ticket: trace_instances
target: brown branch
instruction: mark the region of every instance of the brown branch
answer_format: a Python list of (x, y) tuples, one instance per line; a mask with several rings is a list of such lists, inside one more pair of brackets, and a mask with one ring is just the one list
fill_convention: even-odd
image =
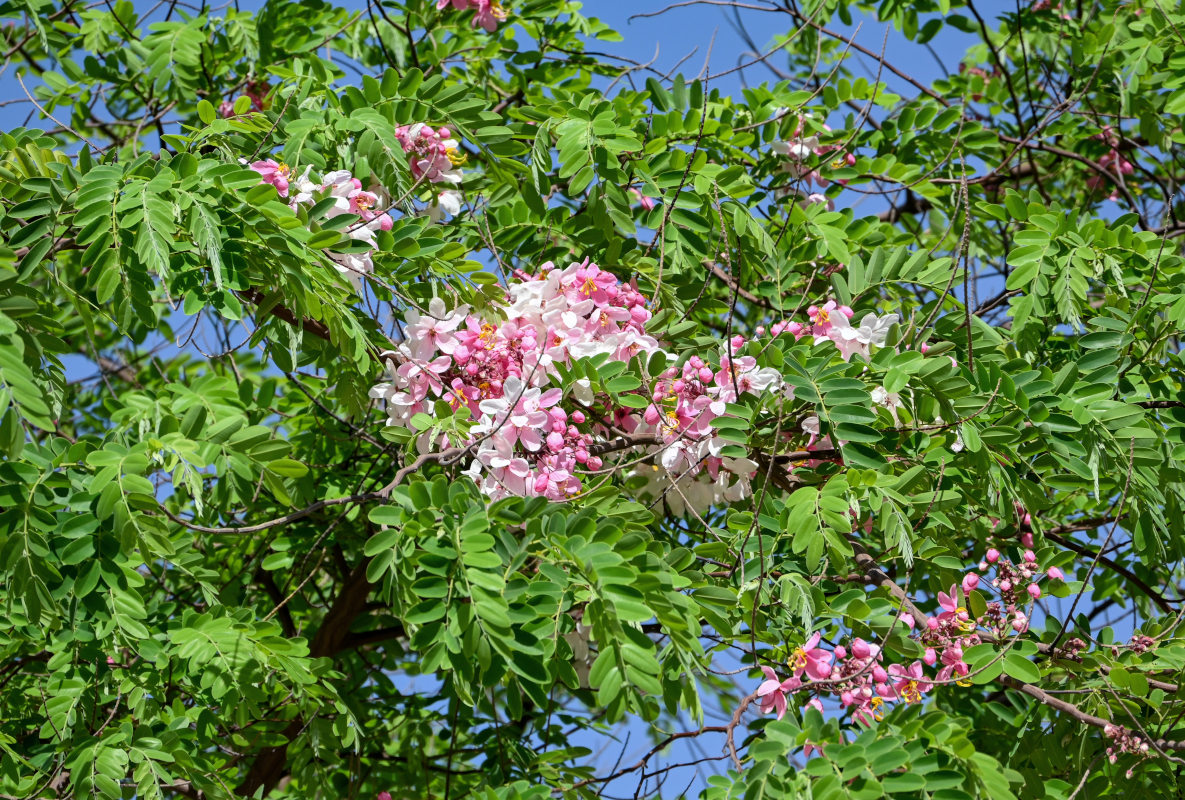
[(323, 323), (317, 320), (299, 317), (292, 310), (281, 304), (275, 303), (268, 303), (268, 297), (255, 287), (237, 293), (241, 298), (261, 307), (266, 312), (294, 326), (300, 327), (305, 331), (329, 341), (331, 337), (330, 329)]

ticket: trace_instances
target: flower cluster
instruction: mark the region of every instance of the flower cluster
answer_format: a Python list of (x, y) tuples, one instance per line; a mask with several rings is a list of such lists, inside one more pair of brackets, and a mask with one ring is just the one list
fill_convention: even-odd
[[(261, 112), (268, 107), (266, 99), (271, 87), (266, 81), (249, 80), (243, 88), (243, 96), (249, 97), (250, 103), (249, 110), (253, 112)], [(227, 100), (220, 103), (219, 108), (219, 114), (225, 118), (232, 118), (237, 116), (234, 110), (235, 105), (233, 101)]]
[[(1107, 152), (1097, 160), (1097, 165), (1108, 175), (1093, 173), (1086, 181), (1086, 185), (1092, 190), (1101, 190), (1109, 183), (1122, 183), (1123, 176), (1132, 175), (1135, 166), (1123, 156), (1118, 149), (1121, 140), (1114, 132), (1110, 126), (1105, 126), (1100, 133), (1096, 134), (1091, 138), (1104, 142), (1108, 148)], [(1116, 186), (1107, 199), (1114, 201), (1119, 200), (1119, 190)]]
[[(643, 447), (645, 454), (631, 453), (626, 480), (638, 498), (665, 502), (676, 515), (748, 497), (757, 463), (735, 451), (725, 454), (729, 443), (718, 434), (718, 418), (731, 416), (727, 406), (745, 396), (792, 397), (776, 369), (759, 367), (755, 356), (746, 354), (747, 338), (735, 335), (719, 353), (690, 356), (677, 366), (665, 366), (648, 385), (625, 390), (633, 398), (627, 405), (595, 392), (587, 379), (572, 381), (565, 392), (556, 386), (560, 368), (584, 357), (621, 362), (660, 353), (666, 365), (678, 360), (644, 329), (652, 314), (634, 283), (624, 283), (611, 273), (585, 260), (560, 269), (548, 261), (535, 275), (517, 271), (496, 314), (473, 314), (466, 305), (448, 309), (441, 298), (432, 299), (426, 313), (412, 309), (405, 316), (404, 341), (385, 355), (390, 380), (373, 388), (371, 396), (387, 401), (388, 424), (413, 429), (416, 414), (433, 414), (437, 400), (446, 402), (460, 419), (472, 422), (463, 441), (419, 436), (420, 451), (453, 445), (467, 448), (473, 459), (466, 473), (490, 496), (541, 496), (559, 502), (583, 492), (586, 480), (602, 471), (606, 454)], [(857, 328), (849, 322), (853, 310), (829, 302), (809, 310), (810, 323), (779, 322), (769, 332), (833, 343), (845, 359), (885, 344), (885, 335), (898, 316), (868, 314)]]
[[(377, 185), (368, 190), (362, 188), (361, 181), (344, 169), (326, 173), (319, 182), (312, 179), (311, 168), (307, 167), (299, 177), (294, 178), (292, 170), (286, 164), (269, 159), (251, 162), (248, 167), (258, 173), (262, 182), (274, 186), (280, 196), (289, 200), (289, 204), (294, 210), (301, 205), (311, 206), (323, 198), (333, 198), (334, 202), (325, 214), (328, 219), (348, 213), (360, 217), (360, 221), (350, 226), (344, 231), (349, 238), (367, 242), (373, 249), (377, 248), (376, 235), (379, 230), (390, 230), (394, 221), (382, 208), (386, 206), (387, 200), (384, 190)], [(339, 272), (345, 276), (356, 289), (360, 289), (362, 276), (371, 273), (374, 267), (370, 253), (338, 253), (328, 252), (329, 256)]]
[(972, 570), (964, 576), (963, 586), (966, 591), (970, 591), (979, 585), (981, 574), (994, 567), (996, 574), (990, 583), (1000, 594), (1001, 602), (989, 604), (987, 627), (994, 630), (997, 635), (1003, 635), (1009, 627), (1020, 634), (1028, 629), (1029, 621), (1023, 606), (1028, 601), (1024, 594), (1035, 601), (1043, 595), (1039, 582), (1043, 577), (1052, 580), (1064, 580), (1065, 576), (1061, 569), (1055, 566), (1043, 568), (1037, 563), (1032, 532), (1024, 529), (1030, 522), (1030, 516), (1021, 508), (1017, 509), (1022, 516), (1022, 526), (1017, 539), (1023, 550), (1020, 560), (1015, 563), (994, 546), (986, 550), (984, 559), (978, 564), (978, 571)]
[(761, 668), (767, 679), (756, 690), (762, 713), (776, 713), (780, 720), (788, 706), (788, 696), (804, 689), (815, 693), (804, 705), (823, 711), (821, 696), (827, 694), (837, 696), (841, 707), (851, 712), (853, 720), (866, 725), (883, 718), (883, 707), (886, 702), (903, 701), (909, 703), (919, 702), (933, 687), (933, 682), (926, 678), (923, 665), (919, 660), (904, 666), (896, 663), (884, 666), (884, 656), (880, 646), (856, 637), (848, 647), (837, 644), (830, 653), (819, 647), (820, 636), (817, 632), (802, 646), (795, 649), (787, 662), (792, 672), (789, 678), (779, 681), (775, 671), (765, 665)]
[[(774, 153), (786, 157), (781, 166), (782, 171), (788, 173), (797, 181), (802, 181), (805, 185), (806, 192), (794, 191), (798, 196), (803, 198), (802, 205), (825, 204), (828, 210), (834, 210), (834, 202), (821, 192), (830, 184), (813, 164), (819, 159), (824, 159), (831, 153), (839, 149), (839, 145), (821, 145), (817, 135), (805, 133), (806, 124), (804, 116), (799, 116), (788, 141), (773, 141), (770, 146)], [(832, 163), (835, 168), (856, 163), (855, 155), (849, 153)], [(777, 109), (775, 116), (780, 117), (786, 113), (786, 109)], [(829, 131), (829, 127), (823, 123), (822, 130)], [(790, 193), (783, 190), (780, 194)], [(817, 191), (810, 191), (814, 187)]]
[(471, 8), (474, 12), (474, 17), (472, 23), (474, 27), (481, 26), (488, 32), (495, 32), (498, 23), (505, 20), (508, 16), (506, 11), (498, 0), (437, 0), (437, 10), (444, 10), (450, 5), (459, 12)]
[[(1106, 750), (1108, 761), (1112, 764), (1116, 763), (1120, 755), (1131, 754), (1142, 760), (1149, 757), (1149, 744), (1139, 736), (1129, 731), (1123, 726), (1108, 724), (1104, 728), (1104, 735), (1112, 741), (1112, 745), (1108, 746)], [(1131, 778), (1135, 768), (1129, 768), (1125, 774), (1127, 778)]]
[[(413, 310), (406, 314), (405, 340), (387, 355), (391, 382), (376, 386), (371, 395), (387, 400), (389, 424), (410, 427), (415, 414), (431, 412), (435, 400), (442, 400), (474, 421), (468, 442), (475, 456), (467, 472), (491, 497), (511, 494), (565, 500), (582, 491), (586, 475), (602, 469), (602, 453), (639, 445), (652, 448), (642, 472), (657, 473), (661, 467), (669, 480), (705, 474), (715, 488), (706, 499), (743, 496), (755, 464), (747, 459), (727, 459), (720, 454), (726, 443), (716, 437), (713, 422), (738, 395), (781, 388), (780, 376), (774, 370), (758, 368), (754, 357), (737, 355), (745, 340), (737, 336), (714, 368), (698, 355), (661, 373), (652, 388), (634, 390), (646, 398), (635, 408), (614, 405), (606, 395), (596, 396), (587, 380), (576, 381), (567, 395), (554, 386), (559, 367), (576, 359), (600, 356), (622, 362), (661, 351), (660, 343), (644, 331), (651, 314), (637, 287), (585, 260), (560, 269), (547, 262), (536, 276), (520, 273), (508, 288), (505, 305), (496, 319), (471, 313), (465, 305), (448, 311), (440, 298), (432, 300), (426, 314)], [(446, 445), (421, 438), (421, 448)], [(675, 356), (663, 353), (668, 364)]]
[[(856, 638), (848, 646), (838, 645), (828, 652), (819, 647), (820, 635), (816, 633), (790, 656), (791, 677), (781, 681), (770, 667), (761, 667), (767, 678), (756, 690), (763, 713), (776, 712), (779, 718), (786, 712), (788, 695), (803, 691), (812, 694), (806, 704), (822, 710), (821, 698), (826, 695), (837, 696), (840, 707), (850, 712), (854, 721), (867, 725), (882, 718), (885, 702), (920, 702), (935, 684), (969, 685), (970, 666), (964, 659), (965, 650), (984, 641), (979, 629), (987, 629), (996, 638), (1003, 638), (1010, 629), (1020, 634), (1028, 628), (1027, 616), (1017, 607), (1015, 585), (1006, 589), (1000, 580), (992, 582), (1001, 592), (1002, 602), (988, 602), (985, 613), (976, 619), (959, 600), (978, 588), (981, 579), (977, 572), (971, 571), (964, 576), (961, 586), (953, 585), (937, 595), (940, 612), (926, 618), (912, 636), (924, 648), (922, 659), (907, 665), (884, 663), (884, 653), (878, 645)], [(913, 618), (907, 614), (900, 619), (911, 631), (915, 626)], [(927, 676), (926, 667), (938, 668), (932, 679)], [(1060, 570), (1050, 568), (1049, 577), (1060, 577)], [(1022, 576), (1025, 568), (1021, 566), (1015, 574)], [(997, 552), (992, 563), (1000, 563)]]
[[(408, 156), (410, 168), (415, 181), (456, 186), (461, 183), (463, 176), (459, 167), (468, 159), (460, 149), (459, 142), (452, 138), (452, 131), (446, 127), (433, 128), (423, 123), (417, 123), (410, 126), (401, 126), (395, 129), (395, 136)], [(453, 215), (460, 213), (462, 194), (454, 189), (444, 189), (428, 212), (437, 221), (443, 212)]]

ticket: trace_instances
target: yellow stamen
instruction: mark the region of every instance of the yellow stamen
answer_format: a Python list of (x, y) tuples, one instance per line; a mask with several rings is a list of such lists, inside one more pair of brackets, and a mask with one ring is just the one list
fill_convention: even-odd
[(586, 278), (581, 287), (580, 291), (587, 296), (589, 296), (597, 289), (597, 285), (592, 278)]
[(829, 322), (830, 318), (830, 313), (825, 309), (821, 309), (818, 311), (817, 318), (818, 322), (824, 323)]
[(461, 152), (456, 148), (448, 148), (445, 153), (451, 164), (455, 166), (459, 166), (465, 164), (467, 161), (467, 155)]
[(909, 703), (921, 702), (922, 698), (921, 692), (919, 691), (917, 682), (910, 679), (902, 693), (903, 698)]
[(496, 329), (494, 325), (486, 323), (481, 326), (481, 332), (478, 340), (483, 342), (486, 350), (493, 349), (495, 343), (494, 340), (494, 336)]
[(874, 696), (869, 700), (869, 705), (873, 712), (874, 719), (877, 721), (883, 720), (883, 714), (877, 710), (883, 705), (883, 700), (878, 696)]
[(503, 20), (507, 19), (508, 13), (501, 4), (499, 0), (492, 0), (491, 5), (491, 13), (496, 19)]

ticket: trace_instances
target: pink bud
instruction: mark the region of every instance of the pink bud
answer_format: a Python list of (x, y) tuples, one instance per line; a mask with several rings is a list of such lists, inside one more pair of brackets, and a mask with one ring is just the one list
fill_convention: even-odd
[(562, 448), (564, 441), (563, 435), (559, 432), (553, 431), (548, 435), (546, 440), (548, 447), (554, 450), (558, 450)]
[(927, 353), (930, 347), (928, 343), (922, 343), (920, 346), (920, 351), (923, 355)]
[(577, 424), (581, 424), (585, 422), (586, 418), (583, 412), (577, 410), (572, 412), (571, 419)]
[(841, 645), (839, 645), (834, 648), (834, 655), (838, 660), (842, 660), (846, 658), (847, 654), (846, 648)]
[(1059, 580), (1065, 580), (1065, 576), (1063, 572), (1060, 568), (1054, 566), (1048, 568), (1047, 575), (1050, 579)]
[(851, 691), (845, 691), (841, 693), (841, 703), (846, 706), (851, 705), (856, 701)]
[(1000, 586), (1001, 591), (1006, 592), (1010, 591), (1012, 588), (1012, 582), (1008, 579), (1001, 581)]
[(1033, 548), (1033, 536), (1031, 532), (1024, 532), (1020, 537), (1020, 541), (1022, 545), (1027, 548)]
[(1000, 556), (999, 551), (994, 548), (992, 548), (986, 551), (985, 558), (989, 564), (993, 564), (997, 562)]
[(548, 484), (548, 477), (544, 474), (540, 474), (536, 476), (534, 483), (534, 489), (537, 494), (546, 491)]
[(603, 460), (599, 457), (590, 455), (586, 465), (590, 470), (600, 470), (603, 464)]
[(857, 638), (852, 644), (852, 653), (855, 657), (863, 659), (869, 657), (871, 650), (868, 643), (861, 639)]
[(873, 666), (872, 674), (875, 681), (879, 683), (887, 682), (888, 678), (888, 675), (885, 669), (879, 665)]
[(1032, 563), (1036, 561), (1035, 553), (1031, 550), (1026, 550), (1023, 555), (1024, 560), (1027, 562)]
[(925, 649), (923, 660), (926, 664), (931, 666), (937, 661), (937, 655), (935, 649), (931, 647)]
[(705, 366), (705, 364), (701, 358), (697, 356), (693, 356), (689, 359), (689, 363), (692, 368), (697, 370)]
[(940, 622), (935, 617), (930, 617), (926, 620), (928, 629), (932, 631), (937, 630), (940, 626)]
[(765, 326), (760, 326), (760, 325), (755, 328), (755, 332), (757, 336), (762, 336), (765, 334), (766, 330)]
[(968, 593), (976, 589), (980, 581), (980, 578), (978, 574), (974, 572), (969, 572), (964, 577), (961, 584), (965, 593)]
[(1018, 633), (1024, 633), (1027, 629), (1027, 619), (1022, 617), (1014, 619), (1011, 624), (1014, 630)]
[(392, 800), (389, 792), (384, 791), (377, 794), (376, 800)]
[(1028, 594), (1035, 600), (1041, 597), (1042, 592), (1040, 588), (1037, 584), (1033, 583), (1028, 586), (1027, 589)]

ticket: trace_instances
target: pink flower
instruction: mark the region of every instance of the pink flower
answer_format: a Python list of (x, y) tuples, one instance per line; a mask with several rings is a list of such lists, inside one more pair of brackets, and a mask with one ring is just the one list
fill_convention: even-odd
[(779, 720), (784, 716), (787, 706), (787, 695), (801, 686), (801, 681), (793, 676), (783, 681), (778, 681), (777, 676), (773, 669), (763, 665), (761, 669), (767, 678), (758, 688), (756, 693), (760, 700), (760, 710), (764, 715), (775, 711)]
[(831, 673), (830, 663), (832, 654), (817, 647), (821, 638), (820, 633), (815, 633), (803, 646), (795, 649), (789, 661), (795, 677), (799, 677), (805, 671), (808, 676), (817, 680), (826, 679)]
[(958, 616), (965, 619), (966, 614), (965, 610), (958, 606), (958, 587), (952, 584), (948, 591), (950, 593), (939, 592), (938, 597), (939, 605), (944, 609), (944, 613), (938, 617), (943, 620)]
[(969, 593), (977, 588), (981, 579), (978, 574), (974, 572), (968, 572), (963, 578), (961, 584), (965, 594)]
[(262, 182), (273, 185), (281, 197), (287, 197), (289, 189), (289, 178), (291, 171), (288, 166), (270, 159), (249, 163), (249, 168), (260, 175)]
[(993, 564), (997, 562), (1000, 556), (999, 551), (994, 548), (989, 548), (985, 555), (985, 559), (989, 564)]
[(909, 703), (920, 702), (923, 695), (931, 690), (932, 684), (924, 680), (924, 669), (921, 661), (916, 661), (906, 669), (896, 664), (890, 665), (889, 672), (891, 676), (898, 679), (893, 687), (899, 697)]
[(1033, 583), (1027, 587), (1027, 591), (1030, 596), (1035, 600), (1040, 598), (1042, 594), (1040, 587), (1037, 584)]
[(643, 209), (649, 211), (656, 207), (656, 201), (652, 198), (643, 195), (638, 189), (631, 187), (630, 191), (636, 198)]
[(376, 800), (392, 800), (390, 792), (385, 791), (377, 793)]
[(1062, 570), (1056, 566), (1048, 567), (1047, 575), (1050, 579), (1059, 580), (1065, 580), (1065, 576)]

